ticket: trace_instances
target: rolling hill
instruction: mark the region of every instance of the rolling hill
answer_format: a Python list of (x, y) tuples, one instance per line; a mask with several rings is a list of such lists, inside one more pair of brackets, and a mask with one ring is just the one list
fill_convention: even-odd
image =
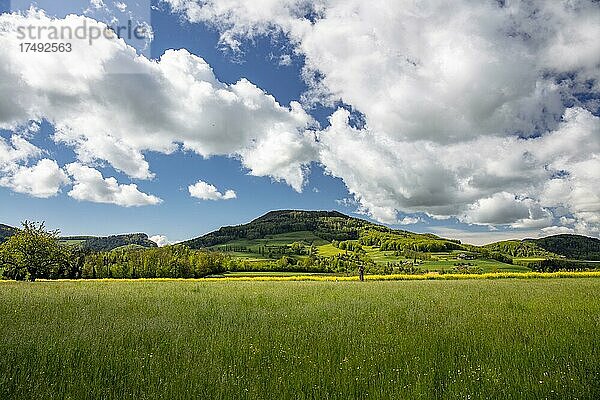
[(319, 268), (324, 271), (339, 271), (350, 270), (361, 263), (376, 271), (433, 270), (446, 270), (460, 267), (489, 270), (519, 270), (523, 269), (494, 259), (495, 254), (479, 254), (476, 246), (464, 245), (459, 241), (447, 239), (431, 234), (419, 234), (401, 230), (396, 230), (361, 219), (348, 216), (336, 211), (315, 211), (282, 210), (270, 212), (246, 224), (226, 227), (183, 243), (194, 249), (206, 249), (224, 252), (243, 262), (236, 267), (245, 270), (260, 270), (292, 268)]
[(492, 243), (482, 246), (482, 248), (503, 253), (516, 258), (563, 258), (577, 260), (600, 261), (600, 239), (580, 235), (566, 234), (560, 234), (537, 239), (510, 240)]
[(525, 239), (524, 243), (533, 243), (538, 247), (545, 250), (571, 259), (600, 261), (600, 239), (585, 236), (569, 234), (561, 234), (538, 239)]
[(596, 239), (573, 235), (566, 238), (562, 235), (541, 239), (513, 240), (493, 243), (483, 246), (475, 246), (429, 234), (420, 234), (402, 230), (396, 230), (361, 219), (348, 216), (336, 211), (279, 210), (270, 212), (246, 224), (222, 227), (218, 230), (182, 243), (193, 249), (206, 249), (224, 252), (239, 260), (244, 260), (244, 269), (277, 268), (274, 263), (283, 260), (297, 266), (307, 263), (335, 264), (339, 260), (352, 259), (351, 263), (370, 263), (376, 266), (396, 269), (413, 268), (433, 270), (454, 270), (459, 269), (491, 271), (507, 271), (549, 266), (547, 260), (559, 260), (562, 268), (568, 268), (568, 258), (596, 256)]

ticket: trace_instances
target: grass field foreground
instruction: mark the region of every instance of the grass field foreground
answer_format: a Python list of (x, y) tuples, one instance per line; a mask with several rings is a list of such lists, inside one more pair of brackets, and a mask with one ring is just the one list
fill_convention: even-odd
[(0, 398), (178, 399), (189, 398), (222, 399), (270, 399), (529, 398), (600, 398), (600, 279), (583, 278), (575, 279), (450, 280), (346, 282), (125, 281), (74, 281), (23, 283), (5, 282), (0, 287)]

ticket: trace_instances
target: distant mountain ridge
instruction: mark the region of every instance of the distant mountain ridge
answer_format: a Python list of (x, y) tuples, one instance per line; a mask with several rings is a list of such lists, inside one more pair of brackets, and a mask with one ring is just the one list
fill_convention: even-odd
[[(112, 235), (104, 237), (86, 236), (66, 236), (60, 238), (61, 242), (72, 245), (80, 246), (83, 249), (94, 251), (109, 251), (121, 247), (133, 245), (146, 248), (157, 247), (157, 244), (149, 239), (148, 235), (144, 233), (135, 233), (131, 234)], [(0, 244), (6, 241), (19, 230), (18, 229), (4, 224), (0, 224)]]
[(63, 240), (67, 242), (72, 241), (77, 241), (83, 239), (79, 245), (84, 249), (94, 251), (110, 251), (120, 247), (129, 246), (140, 246), (146, 248), (158, 247), (156, 243), (150, 240), (147, 234), (143, 233), (135, 233), (131, 234), (125, 234), (102, 237), (86, 237), (76, 236), (61, 238)]

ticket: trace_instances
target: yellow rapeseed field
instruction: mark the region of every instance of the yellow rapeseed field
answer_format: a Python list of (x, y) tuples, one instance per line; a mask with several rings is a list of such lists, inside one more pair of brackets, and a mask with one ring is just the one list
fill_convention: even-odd
[[(442, 274), (434, 272), (422, 274), (401, 274), (379, 275), (366, 275), (365, 280), (370, 281), (434, 280), (471, 280), (494, 279), (545, 279), (568, 278), (600, 278), (600, 271), (588, 271), (568, 272), (508, 272), (473, 274)], [(334, 276), (312, 275), (299, 275), (297, 276), (257, 276), (213, 277), (193, 279), (194, 278), (155, 278), (147, 279), (143, 278), (137, 279), (87, 279), (84, 281), (121, 281), (125, 282), (138, 281), (179, 281), (202, 282), (218, 282), (263, 281), (275, 282), (280, 281), (305, 281), (326, 282), (349, 281), (359, 281), (358, 276)], [(63, 281), (72, 281), (70, 280), (60, 280)]]

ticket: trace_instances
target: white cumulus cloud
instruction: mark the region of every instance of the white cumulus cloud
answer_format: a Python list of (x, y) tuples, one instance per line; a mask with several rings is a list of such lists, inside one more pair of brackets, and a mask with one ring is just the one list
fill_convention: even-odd
[(154, 242), (159, 246), (157, 247), (163, 247), (172, 244), (172, 242), (164, 235), (153, 235), (148, 239)]
[(223, 193), (219, 192), (215, 186), (200, 180), (196, 184), (188, 186), (188, 190), (191, 196), (203, 200), (224, 200), (235, 199), (237, 196), (235, 190), (227, 190)]
[(69, 196), (77, 200), (111, 204), (127, 207), (137, 206), (154, 205), (161, 203), (161, 199), (155, 196), (144, 193), (139, 190), (136, 184), (119, 184), (114, 177), (103, 178), (101, 172), (93, 168), (77, 163), (72, 163), (65, 166), (65, 168), (73, 180), (73, 188), (68, 193)]
[(68, 177), (55, 161), (47, 159), (41, 159), (34, 165), (30, 167), (21, 165), (17, 166), (12, 169), (4, 176), (0, 177), (0, 185), (10, 188), (16, 192), (30, 195), (34, 197), (47, 198), (57, 195), (60, 191), (61, 187), (70, 183)]

